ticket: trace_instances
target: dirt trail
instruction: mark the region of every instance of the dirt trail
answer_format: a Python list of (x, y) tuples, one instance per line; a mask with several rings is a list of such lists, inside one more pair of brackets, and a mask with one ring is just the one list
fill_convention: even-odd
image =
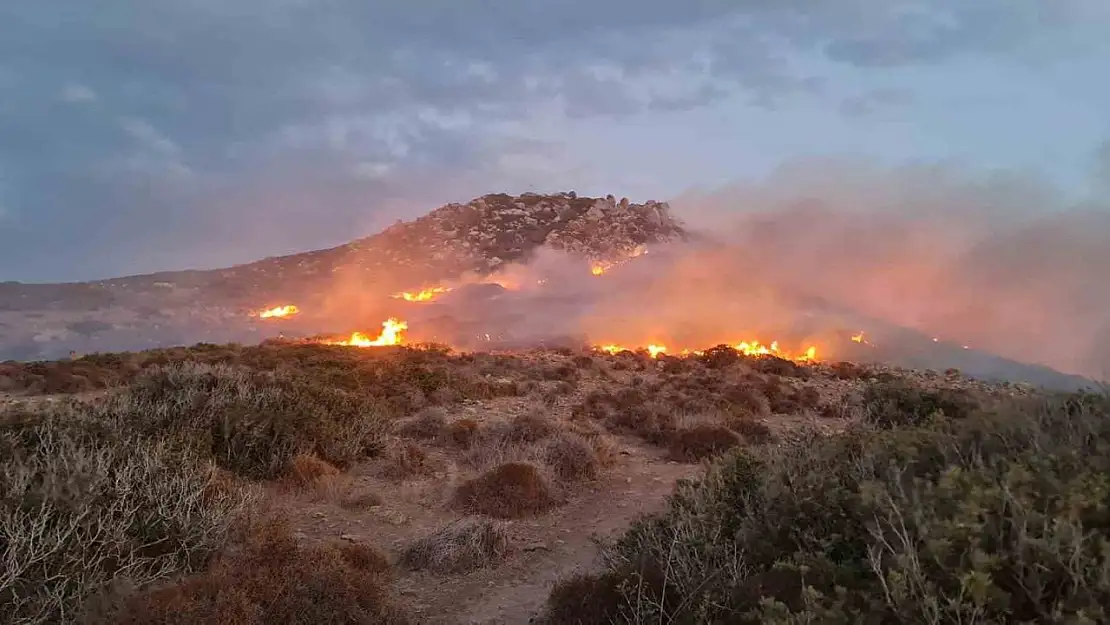
[[(625, 530), (638, 516), (661, 511), (677, 480), (698, 475), (701, 466), (665, 461), (662, 450), (649, 447), (634, 439), (617, 439), (619, 450), (614, 466), (595, 482), (572, 493), (564, 505), (542, 516), (512, 521), (509, 525), (511, 554), (497, 565), (462, 575), (440, 575), (399, 570), (396, 586), (403, 602), (408, 605), (419, 622), (435, 625), (505, 624), (526, 623), (542, 607), (555, 580), (596, 565), (597, 550), (594, 537), (611, 537)], [(281, 507), (292, 519), (301, 539), (307, 542), (342, 540), (370, 543), (395, 554), (404, 544), (460, 516), (445, 505), (454, 484), (450, 476), (398, 483), (377, 479), (368, 467), (357, 468), (342, 489), (347, 493), (374, 493), (380, 495), (383, 504), (356, 510), (338, 505), (337, 497), (313, 492), (290, 500), (287, 494)]]
[(526, 623), (542, 606), (555, 581), (577, 570), (591, 569), (596, 563), (597, 550), (594, 537), (605, 538), (621, 533), (639, 516), (662, 510), (678, 479), (697, 475), (699, 466), (674, 464), (659, 460), (659, 451), (627, 444), (618, 464), (611, 473), (588, 491), (579, 494), (561, 508), (540, 518), (513, 522), (513, 540), (520, 550), (498, 567), (447, 580), (428, 575), (412, 575), (400, 582), (401, 592), (413, 599), (414, 608), (420, 607), (428, 623), (433, 625), (496, 624)]

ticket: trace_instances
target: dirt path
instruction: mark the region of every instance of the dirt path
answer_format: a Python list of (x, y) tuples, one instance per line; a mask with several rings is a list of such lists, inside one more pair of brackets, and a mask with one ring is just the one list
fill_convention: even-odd
[(513, 542), (519, 549), (510, 559), (499, 566), (452, 579), (445, 579), (430, 575), (410, 575), (398, 584), (402, 593), (411, 600), (411, 604), (432, 625), (506, 624), (525, 623), (542, 607), (555, 581), (578, 570), (589, 570), (596, 564), (597, 549), (594, 539), (611, 537), (623, 531), (639, 516), (660, 511), (678, 479), (697, 475), (700, 467), (663, 462), (657, 450), (626, 444), (618, 464), (607, 477), (557, 510), (540, 518), (517, 521), (512, 524)]
[[(397, 591), (419, 622), (435, 625), (505, 624), (526, 623), (543, 605), (554, 582), (566, 575), (596, 566), (597, 547), (593, 539), (611, 537), (625, 530), (639, 516), (661, 511), (677, 480), (698, 475), (700, 466), (665, 461), (662, 450), (645, 446), (634, 439), (619, 439), (617, 461), (601, 478), (570, 495), (568, 502), (546, 515), (509, 522), (511, 554), (497, 565), (462, 575), (439, 575), (422, 572), (398, 571)], [(399, 483), (384, 481), (365, 468), (356, 469), (341, 489), (347, 494), (309, 493), (290, 500), (287, 495), (281, 507), (292, 519), (300, 539), (307, 542), (342, 540), (370, 543), (395, 554), (408, 542), (460, 516), (445, 505), (453, 486), (451, 476)], [(381, 505), (357, 509), (338, 503), (352, 494), (373, 493), (381, 496)]]

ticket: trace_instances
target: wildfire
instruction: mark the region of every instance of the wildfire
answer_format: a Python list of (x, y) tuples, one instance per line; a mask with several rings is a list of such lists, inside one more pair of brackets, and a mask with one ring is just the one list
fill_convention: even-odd
[(436, 286), (422, 289), (415, 292), (409, 292), (407, 291), (395, 293), (390, 296), (396, 299), (403, 299), (409, 302), (424, 302), (433, 300), (443, 294), (452, 291), (449, 287)]
[(595, 276), (601, 276), (613, 268), (623, 264), (633, 259), (648, 253), (648, 248), (643, 245), (639, 245), (624, 257), (616, 261), (597, 260), (592, 262), (590, 268), (591, 274)]
[[(777, 341), (773, 342), (769, 345), (765, 345), (758, 341), (743, 341), (730, 346), (735, 350), (747, 356), (771, 355), (776, 357), (799, 362), (811, 362), (817, 360), (817, 346), (808, 346), (803, 352), (797, 353), (786, 352), (781, 349)], [(636, 348), (630, 348), (614, 344), (605, 344), (596, 347), (596, 349), (611, 354), (615, 354), (625, 351), (635, 351)], [(650, 344), (642, 348), (653, 358), (657, 358), (660, 354), (664, 354), (668, 351), (666, 346), (657, 344)], [(686, 348), (679, 352), (682, 356), (695, 355), (702, 355), (705, 350), (693, 350)]]
[(408, 329), (407, 323), (395, 318), (390, 318), (382, 323), (382, 330), (378, 336), (372, 339), (368, 335), (361, 332), (354, 332), (347, 340), (339, 341), (325, 341), (324, 344), (362, 347), (391, 346), (403, 344), (404, 336), (404, 331)]
[(285, 305), (260, 311), (257, 314), (258, 317), (263, 319), (270, 318), (285, 318), (299, 313), (298, 307), (294, 305)]

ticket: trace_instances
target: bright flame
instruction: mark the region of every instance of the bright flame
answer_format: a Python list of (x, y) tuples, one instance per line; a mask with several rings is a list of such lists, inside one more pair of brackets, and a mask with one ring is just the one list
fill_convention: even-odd
[[(817, 360), (817, 346), (808, 346), (802, 353), (794, 354), (781, 350), (777, 341), (773, 342), (769, 345), (765, 345), (758, 341), (743, 341), (730, 346), (735, 350), (747, 356), (759, 356), (768, 355), (798, 362), (811, 362)], [(600, 351), (610, 354), (615, 354), (625, 351), (636, 351), (636, 347), (627, 347), (615, 344), (604, 344), (595, 347)], [(650, 344), (642, 348), (646, 350), (652, 358), (656, 358), (661, 354), (666, 354), (668, 347), (658, 344)], [(689, 348), (684, 348), (679, 353), (684, 356), (704, 354), (704, 350), (693, 350)]]
[(325, 341), (324, 344), (361, 347), (392, 346), (402, 344), (404, 339), (404, 331), (408, 329), (407, 323), (394, 318), (389, 318), (381, 324), (383, 328), (379, 335), (373, 339), (361, 332), (353, 332), (349, 339), (342, 341)]
[(264, 319), (269, 318), (283, 318), (297, 314), (299, 311), (298, 307), (294, 305), (285, 305), (257, 312), (257, 316)]
[(648, 253), (648, 248), (643, 245), (639, 245), (625, 256), (619, 260), (613, 261), (598, 260), (591, 263), (590, 270), (592, 275), (596, 276), (600, 276), (604, 274), (614, 267), (621, 265), (633, 259)]
[(860, 343), (864, 343), (864, 333), (865, 332), (861, 331), (857, 334), (852, 336), (851, 339), (853, 342)]
[(402, 292), (394, 293), (391, 297), (397, 299), (403, 299), (409, 302), (423, 302), (430, 301), (436, 298), (440, 295), (453, 290), (448, 287), (435, 286), (422, 289), (416, 292)]

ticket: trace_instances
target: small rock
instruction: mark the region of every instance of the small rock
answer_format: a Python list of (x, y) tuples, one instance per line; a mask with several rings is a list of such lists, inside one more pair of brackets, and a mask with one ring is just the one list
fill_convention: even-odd
[(349, 534), (343, 533), (345, 534), (341, 534), (339, 538), (343, 540), (351, 542), (355, 542), (357, 541), (357, 537), (351, 534)]

